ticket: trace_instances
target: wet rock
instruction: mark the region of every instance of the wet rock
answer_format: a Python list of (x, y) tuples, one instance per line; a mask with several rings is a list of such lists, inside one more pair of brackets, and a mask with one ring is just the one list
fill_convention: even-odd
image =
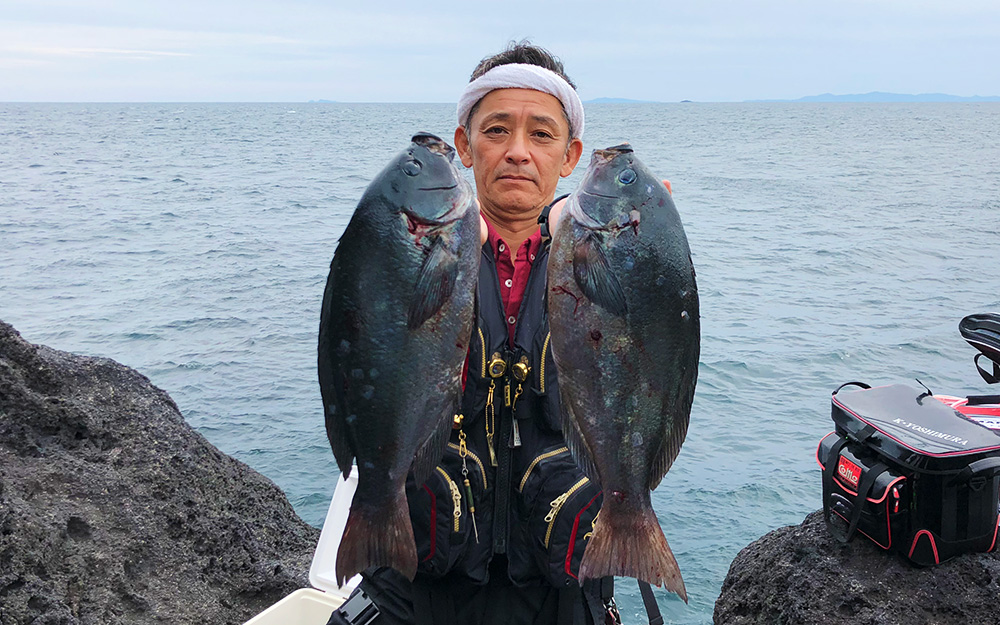
[(935, 567), (917, 568), (897, 554), (885, 552), (862, 536), (845, 545), (837, 542), (827, 530), (820, 511), (809, 514), (801, 525), (781, 528), (770, 533), (743, 549), (733, 561), (715, 606), (714, 621), (715, 625), (840, 625), (847, 622), (856, 625), (995, 625), (1000, 622), (1000, 554), (967, 554)]
[(84, 357), (26, 343), (11, 326), (0, 321), (0, 621), (2, 625), (239, 624), (295, 589), (308, 586), (307, 572), (319, 532), (298, 519), (283, 493), (272, 482), (214, 447), (187, 425), (171, 398), (139, 373), (108, 359)]

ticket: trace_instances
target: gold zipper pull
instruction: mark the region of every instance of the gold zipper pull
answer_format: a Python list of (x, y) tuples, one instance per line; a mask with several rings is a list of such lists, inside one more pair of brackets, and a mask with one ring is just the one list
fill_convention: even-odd
[(516, 403), (519, 398), (522, 394), (522, 386), (519, 382), (515, 391), (514, 396), (511, 402), (512, 412), (516, 410)]
[(551, 523), (569, 496), (569, 492), (562, 494), (550, 503), (551, 509), (544, 519), (546, 523)]
[(461, 509), (461, 494), (457, 485), (454, 481), (450, 481), (449, 484), (452, 496), (454, 508), (453, 515), (455, 526), (455, 531), (459, 531), (459, 521), (462, 514)]
[(506, 382), (504, 388), (504, 407), (510, 407), (511, 405), (510, 382)]

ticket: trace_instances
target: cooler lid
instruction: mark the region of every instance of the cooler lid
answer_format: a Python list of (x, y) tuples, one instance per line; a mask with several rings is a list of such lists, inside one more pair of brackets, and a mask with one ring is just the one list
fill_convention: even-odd
[(353, 466), (350, 477), (345, 479), (342, 473), (339, 479), (321, 533), (309, 572), (310, 583), (314, 588), (346, 598), (361, 581), (361, 575), (356, 575), (348, 581), (343, 588), (338, 586), (335, 567), (337, 554), (358, 481), (358, 468)]
[(1000, 449), (1000, 438), (991, 430), (968, 419), (955, 410), (922, 390), (901, 384), (858, 390), (842, 390), (833, 396), (834, 420), (839, 422), (837, 418), (838, 407), (843, 410), (843, 414), (873, 426), (880, 432), (908, 449), (930, 456), (939, 457), (962, 455)]

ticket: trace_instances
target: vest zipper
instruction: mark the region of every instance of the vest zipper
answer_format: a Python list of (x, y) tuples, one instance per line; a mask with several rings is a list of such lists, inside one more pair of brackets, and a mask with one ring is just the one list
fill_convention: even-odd
[(482, 328), (478, 327), (478, 331), (481, 342), (482, 361), (481, 366), (481, 378), (485, 379), (487, 375), (486, 371), (487, 363), (487, 353), (484, 334)]
[(545, 392), (545, 368), (546, 356), (551, 336), (550, 332), (547, 334), (543, 344), (543, 349), (541, 354), (540, 367), (540, 392), (544, 394)]
[(541, 461), (563, 453), (568, 451), (568, 447), (564, 446), (559, 448), (542, 454), (535, 458), (529, 465), (525, 473), (524, 474), (517, 491), (522, 492), (532, 471)]
[(561, 509), (568, 499), (578, 490), (589, 481), (589, 478), (583, 477), (567, 491), (551, 502), (551, 509), (544, 519), (548, 524), (544, 544), (545, 548), (548, 548), (552, 531), (554, 527), (556, 519)]
[[(485, 468), (481, 459), (473, 452), (467, 449), (467, 453), (470, 458), (472, 458), (479, 467), (481, 473), (483, 484), (483, 490), (487, 490), (487, 482)], [(456, 451), (460, 451), (459, 445), (449, 442), (448, 447)]]
[(461, 492), (457, 485), (450, 477), (445, 470), (440, 467), (436, 467), (437, 470), (445, 480), (450, 489), (453, 502), (453, 506), (454, 532), (459, 532), (460, 526), (459, 526), (461, 514)]

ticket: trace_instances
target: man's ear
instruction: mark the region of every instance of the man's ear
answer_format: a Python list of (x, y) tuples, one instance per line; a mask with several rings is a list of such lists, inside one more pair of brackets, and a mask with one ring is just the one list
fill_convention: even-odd
[(463, 126), (458, 126), (455, 131), (454, 138), (454, 144), (463, 165), (468, 168), (471, 168), (473, 164), (472, 153), (469, 138)]
[(582, 141), (578, 138), (573, 138), (570, 143), (567, 149), (563, 164), (560, 170), (560, 177), (568, 177), (573, 171), (582, 156), (583, 146)]

